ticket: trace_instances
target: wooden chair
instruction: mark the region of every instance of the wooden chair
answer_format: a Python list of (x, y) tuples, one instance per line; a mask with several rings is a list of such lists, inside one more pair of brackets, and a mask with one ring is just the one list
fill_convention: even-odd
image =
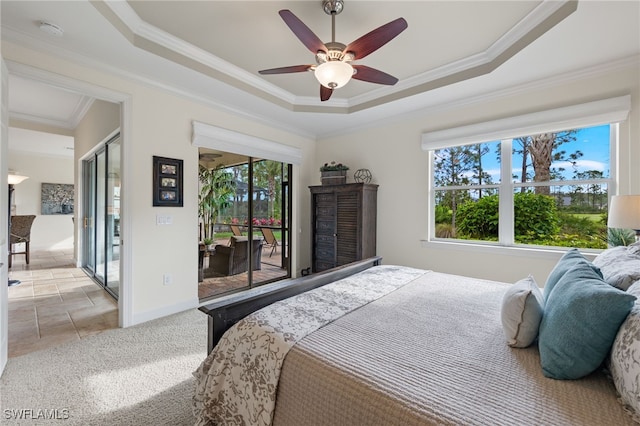
[[(8, 265), (11, 269), (13, 256), (19, 254), (24, 254), (26, 263), (29, 264), (30, 254), (30, 233), (33, 222), (36, 216), (34, 215), (17, 215), (11, 217), (10, 228), (10, 236)], [(13, 245), (23, 243), (25, 244), (25, 250), (20, 252), (13, 251)]]
[[(229, 225), (230, 228), (232, 232), (233, 236), (238, 236), (236, 237), (242, 236), (242, 234), (239, 226), (237, 225)], [(230, 239), (228, 245), (231, 246), (232, 244), (232, 239)]]
[(273, 230), (270, 228), (260, 228), (263, 236), (264, 238), (264, 242), (263, 247), (270, 247), (271, 251), (269, 257), (271, 257), (274, 252), (279, 244), (277, 240), (274, 235)]

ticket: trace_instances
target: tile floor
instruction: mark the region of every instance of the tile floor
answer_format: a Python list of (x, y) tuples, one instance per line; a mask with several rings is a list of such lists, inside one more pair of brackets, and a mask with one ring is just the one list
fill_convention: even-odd
[(9, 357), (14, 357), (96, 334), (105, 330), (118, 327), (118, 315), (117, 302), (73, 263), (73, 249), (54, 251), (32, 251), (29, 266), (25, 263), (23, 254), (14, 257), (12, 267), (9, 271), (9, 278), (22, 281), (19, 285), (9, 287), (8, 292), (9, 300), (8, 347)]

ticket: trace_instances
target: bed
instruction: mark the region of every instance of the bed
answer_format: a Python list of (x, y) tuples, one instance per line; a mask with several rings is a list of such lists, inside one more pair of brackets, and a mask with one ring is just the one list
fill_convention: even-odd
[[(542, 339), (524, 347), (509, 346), (505, 337), (504, 304), (514, 285), (400, 266), (382, 265), (378, 257), (330, 271), (284, 283), (200, 308), (209, 315), (209, 355), (194, 373), (196, 381), (193, 406), (198, 425), (515, 425), (567, 424), (576, 425), (635, 425), (634, 400), (639, 398), (637, 377), (629, 383), (624, 372), (600, 368), (575, 380), (551, 379), (541, 367)], [(633, 344), (627, 337), (618, 354), (623, 368), (633, 370), (638, 362)], [(628, 316), (640, 317), (634, 296), (609, 286), (624, 295)], [(625, 314), (614, 332), (616, 340), (629, 321)], [(554, 290), (557, 294), (566, 286), (561, 279)], [(632, 332), (640, 329), (636, 324), (628, 325)], [(616, 379), (627, 384), (619, 387)]]

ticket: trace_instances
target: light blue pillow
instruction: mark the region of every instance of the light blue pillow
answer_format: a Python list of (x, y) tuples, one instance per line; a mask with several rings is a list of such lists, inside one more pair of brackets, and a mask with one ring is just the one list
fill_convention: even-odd
[(561, 257), (548, 277), (543, 290), (545, 300), (547, 300), (552, 289), (567, 271), (573, 267), (577, 262), (584, 261), (588, 262), (591, 268), (597, 273), (600, 278), (603, 278), (602, 273), (599, 268), (590, 262), (582, 255), (578, 249), (574, 248), (569, 250)]
[(540, 325), (538, 341), (542, 368), (545, 376), (556, 379), (577, 379), (585, 376), (596, 370), (605, 359), (612, 345), (620, 326), (633, 307), (636, 297), (609, 285), (602, 278), (592, 267), (591, 263), (585, 260), (576, 261), (557, 282), (548, 296), (545, 306), (544, 314)]

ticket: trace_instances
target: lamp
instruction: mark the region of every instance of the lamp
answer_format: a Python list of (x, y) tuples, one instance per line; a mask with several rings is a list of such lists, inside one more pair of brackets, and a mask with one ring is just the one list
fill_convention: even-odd
[(320, 64), (316, 67), (314, 72), (315, 76), (321, 85), (330, 89), (335, 89), (346, 85), (350, 80), (354, 72), (353, 68), (349, 63), (338, 60), (331, 60)]
[(19, 184), (20, 183), (29, 177), (17, 174), (9, 173), (8, 176), (8, 184), (11, 185)]
[[(12, 196), (14, 189), (14, 185), (19, 184), (29, 177), (21, 175), (11, 172), (8, 175), (8, 184), (9, 188), (8, 195), (8, 220), (9, 242), (9, 256), (11, 256), (11, 245), (10, 241), (11, 229), (11, 206)], [(11, 280), (11, 278), (8, 282), (8, 286), (12, 286), (20, 284), (20, 280)]]
[(633, 229), (636, 233), (636, 241), (640, 241), (640, 195), (619, 195), (611, 197), (607, 224), (610, 228)]

